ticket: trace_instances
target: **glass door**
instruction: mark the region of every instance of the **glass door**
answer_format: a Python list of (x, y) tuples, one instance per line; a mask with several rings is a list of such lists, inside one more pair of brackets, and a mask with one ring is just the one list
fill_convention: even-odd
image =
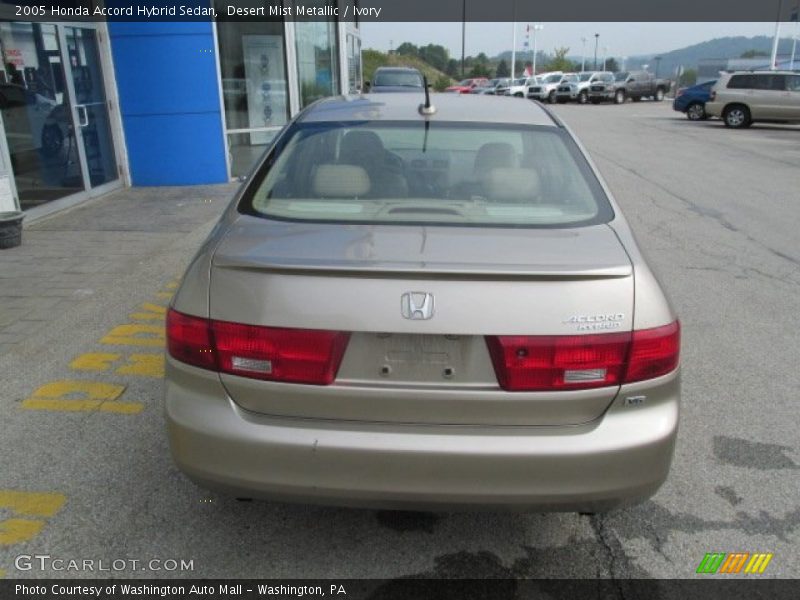
[(62, 47), (56, 25), (43, 23), (0, 22), (0, 52), (4, 58), (0, 74), (0, 114), (2, 118), (4, 135), (21, 209), (25, 210), (56, 199), (82, 192), (86, 189), (83, 171), (75, 142), (75, 127), (72, 119)]
[(101, 61), (96, 29), (67, 26), (61, 28), (61, 44), (66, 55), (67, 86), (72, 100), (73, 118), (76, 124), (76, 141), (82, 169), (82, 175), (87, 188), (95, 188), (116, 180), (119, 176), (115, 154)]

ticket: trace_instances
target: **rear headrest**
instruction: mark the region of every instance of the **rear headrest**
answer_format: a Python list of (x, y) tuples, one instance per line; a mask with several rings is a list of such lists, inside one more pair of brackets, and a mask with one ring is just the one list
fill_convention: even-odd
[(369, 192), (371, 186), (369, 176), (363, 167), (353, 165), (333, 164), (322, 164), (317, 167), (313, 177), (312, 189), (315, 196), (325, 198), (354, 198), (363, 196)]
[(356, 129), (348, 132), (342, 138), (339, 155), (339, 162), (364, 166), (370, 166), (383, 164), (385, 150), (379, 136), (373, 131)]
[(479, 149), (476, 155), (474, 166), (476, 172), (480, 173), (495, 168), (508, 168), (517, 166), (516, 158), (516, 154), (512, 145), (508, 143), (500, 142), (484, 143)]
[(494, 168), (487, 173), (483, 182), (488, 198), (493, 201), (510, 202), (526, 202), (531, 203), (538, 202), (541, 188), (539, 174), (535, 169), (517, 168)]

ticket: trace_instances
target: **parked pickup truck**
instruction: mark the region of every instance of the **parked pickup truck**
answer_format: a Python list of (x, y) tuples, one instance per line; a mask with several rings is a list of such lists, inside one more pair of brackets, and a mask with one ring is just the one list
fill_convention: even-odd
[(617, 104), (622, 104), (630, 97), (634, 102), (646, 97), (657, 101), (661, 101), (669, 88), (669, 81), (662, 79), (657, 79), (650, 73), (646, 71), (617, 72), (611, 81), (599, 82), (590, 86), (589, 94), (590, 100), (594, 103), (605, 101), (613, 101)]

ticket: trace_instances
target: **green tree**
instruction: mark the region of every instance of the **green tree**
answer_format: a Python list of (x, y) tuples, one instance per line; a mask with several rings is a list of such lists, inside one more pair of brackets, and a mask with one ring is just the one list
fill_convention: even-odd
[(620, 70), (620, 69), (619, 65), (615, 59), (615, 58), (612, 57), (607, 59), (605, 63), (606, 67), (606, 71), (616, 72)]
[(697, 70), (690, 68), (685, 70), (679, 78), (678, 85), (686, 87), (691, 86), (696, 84), (697, 80)]
[(767, 53), (759, 50), (751, 49), (741, 54), (740, 58), (746, 59), (751, 58), (767, 57), (770, 55)]
[(418, 56), (435, 68), (441, 71), (445, 71), (447, 69), (449, 58), (449, 53), (447, 49), (441, 45), (429, 44), (418, 49)]
[(496, 68), (496, 77), (501, 78), (510, 77), (510, 70), (508, 65), (505, 59), (501, 59)]
[(553, 71), (562, 71), (567, 72), (573, 70), (574, 66), (572, 62), (566, 58), (569, 48), (567, 47), (554, 48), (554, 54), (550, 61), (549, 60), (548, 70)]
[(460, 76), (460, 62), (452, 58), (448, 60), (447, 66), (445, 70), (446, 74), (451, 77), (456, 78)]
[(404, 42), (398, 46), (395, 52), (400, 55), (415, 56), (419, 55), (418, 47), (413, 44), (408, 42)]
[(443, 91), (452, 84), (452, 80), (448, 77), (444, 76), (439, 76), (433, 84), (434, 90), (439, 92)]

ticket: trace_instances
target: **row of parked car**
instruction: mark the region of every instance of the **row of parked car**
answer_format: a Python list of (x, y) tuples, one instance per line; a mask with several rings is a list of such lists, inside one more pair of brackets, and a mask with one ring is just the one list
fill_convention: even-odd
[(627, 71), (615, 73), (607, 71), (592, 71), (572, 73), (554, 71), (530, 77), (512, 80), (502, 78), (492, 79), (474, 78), (464, 80), (445, 90), (449, 92), (500, 95), (529, 98), (544, 102), (555, 103), (577, 102), (582, 104), (610, 101), (620, 104), (629, 99), (637, 101), (647, 97), (661, 102), (670, 86), (669, 81), (656, 78), (648, 71)]
[(726, 126), (733, 128), (745, 128), (758, 121), (767, 122), (800, 123), (800, 71), (749, 71), (742, 72), (723, 73), (718, 80), (707, 81), (694, 86), (678, 90), (673, 105), (674, 110), (685, 113), (690, 120), (697, 121), (704, 120), (710, 117), (721, 118)]

